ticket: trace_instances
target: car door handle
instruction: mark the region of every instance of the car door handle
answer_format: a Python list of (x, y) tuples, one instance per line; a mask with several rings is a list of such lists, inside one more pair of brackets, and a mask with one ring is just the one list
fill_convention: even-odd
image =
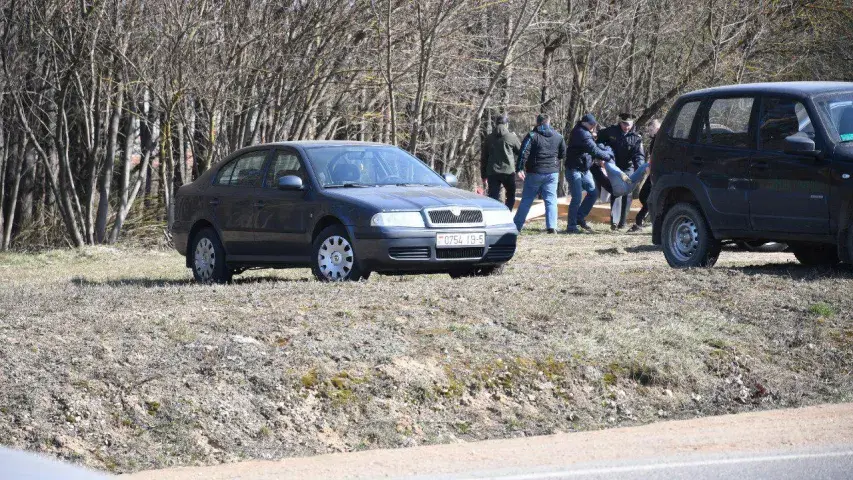
[(265, 206), (265, 202), (263, 201), (256, 201), (254, 204), (255, 207), (258, 208), (262, 208)]
[(693, 158), (690, 162), (691, 165), (702, 166), (704, 163), (704, 161), (702, 157), (700, 157), (696, 156), (698, 157), (693, 157)]
[(210, 200), (209, 204), (214, 207), (219, 205), (220, 202), (218, 198), (213, 198), (215, 199)]
[(765, 170), (769, 168), (769, 163), (765, 161), (759, 161), (752, 164), (753, 168), (761, 170)]

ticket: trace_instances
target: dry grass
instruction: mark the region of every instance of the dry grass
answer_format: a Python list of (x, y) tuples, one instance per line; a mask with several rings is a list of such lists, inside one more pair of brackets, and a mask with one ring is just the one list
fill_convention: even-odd
[(0, 444), (45, 452), (111, 471), (129, 471), (183, 464), (207, 464), (249, 458), (274, 458), (342, 450), (390, 447), (590, 429), (755, 409), (852, 400), (853, 330), (850, 269), (818, 270), (798, 266), (791, 255), (725, 251), (716, 269), (674, 272), (645, 235), (612, 234), (601, 227), (597, 234), (545, 236), (534, 229), (520, 238), (519, 252), (501, 277), (452, 281), (447, 276), (375, 277), (366, 283), (337, 285), (314, 282), (307, 270), (248, 272), (230, 286), (195, 286), (177, 253), (159, 250), (97, 248), (0, 255), (0, 438)]

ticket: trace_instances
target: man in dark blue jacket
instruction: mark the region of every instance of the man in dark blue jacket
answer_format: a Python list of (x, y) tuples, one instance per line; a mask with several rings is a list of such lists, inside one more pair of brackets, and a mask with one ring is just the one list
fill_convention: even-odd
[[(593, 137), (592, 132), (597, 124), (596, 118), (590, 113), (586, 113), (572, 130), (569, 138), (566, 161), (566, 178), (569, 184), (571, 197), (567, 230), (568, 233), (578, 233), (580, 228), (591, 230), (585, 219), (593, 207), (598, 197), (596, 183), (590, 170), (594, 160), (598, 159), (607, 160), (611, 159), (611, 154), (598, 146)], [(586, 194), (581, 204), (581, 196), (585, 190)]]
[[(614, 152), (616, 166), (629, 176), (645, 162), (645, 155), (642, 143), (642, 138), (634, 129), (635, 116), (623, 112), (619, 117), (619, 124), (611, 126), (599, 132), (598, 142), (610, 146)], [(611, 230), (621, 229), (625, 227), (632, 203), (632, 195), (630, 193), (620, 197), (611, 196)]]
[(523, 140), (516, 170), (518, 178), (524, 181), (522, 196), (514, 221), (519, 231), (521, 231), (533, 202), (537, 195), (541, 194), (545, 204), (547, 233), (556, 233), (557, 219), (557, 186), (559, 178), (560, 161), (565, 157), (566, 147), (563, 137), (550, 126), (549, 116), (541, 113), (537, 118), (537, 125)]

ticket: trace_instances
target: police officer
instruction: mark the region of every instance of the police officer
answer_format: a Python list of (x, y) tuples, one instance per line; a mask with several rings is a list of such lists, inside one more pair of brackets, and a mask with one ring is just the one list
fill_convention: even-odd
[[(648, 203), (647, 203), (651, 188), (651, 179), (647, 178), (640, 191), (639, 197), (642, 207), (635, 219), (635, 226), (634, 224), (628, 232), (641, 232), (644, 226), (644, 221), (649, 212)], [(653, 119), (648, 125), (646, 131), (646, 137), (648, 138), (647, 159), (648, 163), (652, 161), (653, 150), (655, 139), (661, 125), (661, 121), (657, 119)]]
[[(634, 129), (635, 116), (629, 113), (620, 113), (619, 118), (619, 123), (611, 126), (599, 132), (597, 141), (611, 147), (615, 155), (616, 166), (629, 176), (645, 162), (645, 155), (642, 143), (642, 138)], [(624, 229), (631, 208), (632, 194), (630, 193), (620, 197), (611, 197), (611, 230)]]

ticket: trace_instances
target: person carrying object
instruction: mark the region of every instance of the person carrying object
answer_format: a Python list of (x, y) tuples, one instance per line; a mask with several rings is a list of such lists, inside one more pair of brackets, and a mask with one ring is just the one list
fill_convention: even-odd
[[(598, 197), (596, 182), (591, 171), (591, 167), (601, 168), (594, 161), (612, 159), (612, 151), (608, 147), (606, 151), (596, 144), (593, 135), (597, 122), (593, 114), (587, 112), (575, 126), (570, 133), (565, 164), (566, 168), (566, 178), (569, 183), (571, 199), (570, 199), (567, 233), (578, 233), (580, 229), (591, 230), (585, 220), (592, 209)], [(580, 201), (584, 191), (586, 196)]]
[(524, 182), (521, 201), (514, 219), (517, 229), (521, 231), (533, 202), (540, 193), (545, 203), (547, 233), (556, 233), (557, 219), (557, 186), (559, 178), (560, 161), (566, 156), (566, 145), (562, 135), (550, 126), (550, 117), (546, 114), (538, 114), (537, 119), (537, 125), (523, 140), (516, 170), (518, 178)]
[[(629, 113), (621, 113), (619, 117), (619, 123), (599, 132), (598, 142), (603, 143), (611, 147), (615, 155), (615, 166), (630, 176), (645, 163), (645, 155), (642, 143), (642, 138), (634, 129), (635, 116)], [(621, 196), (612, 191), (611, 206), (611, 230), (621, 229), (625, 227), (630, 210), (632, 200), (631, 191)]]
[(510, 211), (514, 208), (516, 191), (515, 178), (515, 159), (520, 154), (521, 143), (517, 136), (508, 129), (509, 118), (505, 115), (500, 115), (495, 118), (495, 128), (487, 138), (483, 151), (481, 163), (481, 176), (484, 188), (488, 192), (488, 196), (500, 202), (501, 185), (504, 187), (506, 195), (505, 204)]

